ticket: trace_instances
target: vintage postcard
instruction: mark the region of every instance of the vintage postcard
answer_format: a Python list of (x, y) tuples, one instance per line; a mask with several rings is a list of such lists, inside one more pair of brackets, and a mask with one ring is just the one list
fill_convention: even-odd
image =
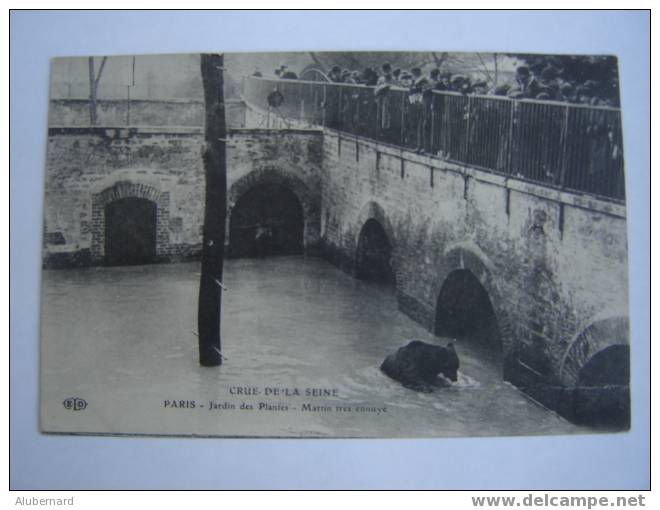
[(625, 179), (617, 59), (611, 56), (436, 52), (327, 52), (77, 57), (52, 60), (44, 207), (40, 395), (41, 430), (46, 433), (242, 437), (427, 437), (576, 434), (630, 429), (628, 286)]

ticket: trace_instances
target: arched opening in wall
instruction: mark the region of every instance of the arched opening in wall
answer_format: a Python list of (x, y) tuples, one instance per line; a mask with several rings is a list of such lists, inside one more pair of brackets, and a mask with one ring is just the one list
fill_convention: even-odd
[(154, 261), (156, 254), (156, 234), (157, 206), (155, 202), (142, 198), (129, 197), (116, 200), (105, 206), (105, 259), (107, 265), (129, 265), (146, 264)]
[(252, 257), (303, 254), (304, 215), (302, 206), (296, 195), (286, 187), (274, 184), (256, 185), (239, 198), (231, 213), (230, 224), (230, 244), (229, 255), (235, 257)]
[(471, 271), (464, 269), (452, 271), (447, 277), (442, 286), (437, 300), (435, 318), (435, 335), (450, 338), (454, 338), (461, 344), (467, 344), (472, 348), (476, 349), (476, 355), (487, 360), (501, 371), (503, 359), (503, 351), (502, 342), (494, 310), (487, 292), (479, 280)]
[(392, 249), (390, 242), (381, 224), (376, 219), (368, 219), (362, 227), (359, 237), (356, 258), (356, 276), (360, 279), (394, 285), (396, 284), (395, 274), (391, 265)]
[(628, 345), (613, 345), (596, 353), (579, 371), (577, 384), (574, 390), (573, 399), (574, 418), (577, 423), (597, 427), (620, 429), (627, 429), (630, 425), (630, 395), (629, 391), (630, 369), (630, 353)]

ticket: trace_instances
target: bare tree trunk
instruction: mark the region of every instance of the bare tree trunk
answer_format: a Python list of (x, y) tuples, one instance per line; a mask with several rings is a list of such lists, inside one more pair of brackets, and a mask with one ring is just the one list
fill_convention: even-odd
[(223, 254), (225, 237), (226, 199), (227, 186), (226, 177), (226, 133), (223, 85), (223, 56), (215, 54), (201, 54), (201, 69), (204, 91), (206, 116), (205, 121), (205, 135), (206, 149), (204, 153), (205, 183), (205, 205), (201, 270), (198, 311), (199, 354), (201, 366), (218, 366), (222, 364), (221, 347), (221, 299), (223, 271)]
[(98, 76), (96, 76), (95, 69), (94, 57), (89, 57), (88, 61), (89, 67), (90, 104), (90, 125), (95, 126), (97, 123), (97, 101), (98, 87), (99, 83), (107, 58), (108, 57), (104, 56), (99, 69)]
[(498, 83), (498, 55), (497, 53), (493, 53), (494, 69), (494, 86), (497, 87)]
[(90, 125), (92, 126), (96, 125), (97, 119), (97, 91), (95, 79), (94, 58), (90, 56), (88, 60), (89, 68), (89, 76), (90, 98), (90, 102), (89, 106), (90, 110)]

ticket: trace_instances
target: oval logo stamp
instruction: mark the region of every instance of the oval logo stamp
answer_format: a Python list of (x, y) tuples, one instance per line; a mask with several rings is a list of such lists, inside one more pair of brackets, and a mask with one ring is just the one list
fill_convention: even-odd
[(75, 397), (69, 397), (63, 401), (63, 406), (68, 410), (72, 410), (76, 411), (83, 410), (87, 407), (87, 403), (84, 399)]

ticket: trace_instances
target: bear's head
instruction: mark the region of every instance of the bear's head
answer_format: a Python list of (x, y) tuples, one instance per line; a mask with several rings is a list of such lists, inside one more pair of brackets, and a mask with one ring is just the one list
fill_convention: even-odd
[(459, 359), (455, 350), (453, 343), (449, 342), (446, 347), (439, 347), (436, 356), (436, 360), (441, 374), (453, 382), (457, 382), (458, 378), (457, 374), (459, 366)]

